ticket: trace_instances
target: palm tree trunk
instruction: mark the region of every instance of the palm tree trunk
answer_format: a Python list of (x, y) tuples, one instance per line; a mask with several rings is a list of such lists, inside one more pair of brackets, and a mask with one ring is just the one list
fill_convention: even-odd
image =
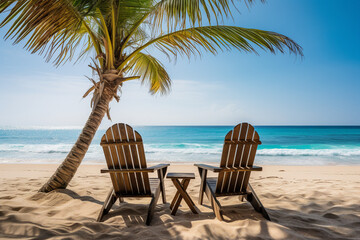
[(109, 104), (112, 99), (112, 95), (108, 93), (105, 89), (98, 104), (94, 107), (83, 129), (76, 142), (67, 156), (59, 167), (49, 180), (42, 187), (39, 191), (42, 192), (49, 192), (56, 189), (62, 189), (66, 188), (69, 183), (76, 172), (87, 151), (98, 128), (104, 116), (108, 109)]

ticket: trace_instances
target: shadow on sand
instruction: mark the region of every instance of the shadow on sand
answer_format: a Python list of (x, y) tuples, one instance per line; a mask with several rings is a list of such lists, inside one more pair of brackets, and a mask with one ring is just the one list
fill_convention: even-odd
[(103, 202), (96, 199), (90, 196), (81, 196), (75, 192), (71, 190), (67, 189), (57, 189), (59, 190), (54, 190), (54, 192), (61, 193), (65, 194), (74, 199), (77, 199), (83, 201), (92, 202), (98, 204), (103, 204)]
[[(25, 213), (30, 211), (30, 207), (11, 207), (7, 204), (0, 206), (0, 227), (4, 224), (26, 225), (28, 230), (20, 235), (12, 233), (20, 237), (35, 237), (40, 239), (58, 236), (81, 239), (116, 239), (120, 237), (126, 239), (161, 239), (180, 238), (184, 232), (191, 232), (190, 228), (196, 226), (197, 236), (203, 239), (228, 239), (227, 228), (236, 236), (244, 236), (251, 239), (272, 239), (274, 232), (281, 233), (276, 239), (357, 239), (360, 234), (360, 217), (358, 213), (360, 204), (354, 204), (345, 206), (331, 205), (331, 201), (325, 203), (328, 207), (324, 210), (324, 203), (319, 204), (313, 201), (301, 206), (299, 211), (282, 208), (266, 208), (272, 220), (272, 222), (265, 220), (260, 213), (255, 212), (249, 203), (241, 201), (237, 204), (229, 206), (223, 205), (224, 222), (219, 222), (215, 217), (207, 200), (204, 201), (204, 205), (198, 206), (199, 214), (194, 214), (188, 209), (186, 204), (182, 201), (183, 208), (179, 208), (176, 217), (170, 214), (169, 203), (163, 204), (159, 201), (156, 207), (154, 217), (150, 226), (145, 226), (148, 204), (139, 204), (136, 199), (125, 199), (124, 203), (116, 202), (111, 210), (100, 223), (96, 222), (97, 214), (104, 202), (87, 195), (82, 196), (73, 191), (67, 189), (63, 189), (56, 192), (84, 202), (91, 202), (97, 205), (90, 205), (93, 210), (90, 216), (78, 216), (60, 220), (64, 223), (58, 222), (60, 216), (53, 218), (49, 215), (49, 223), (45, 224), (35, 221), (29, 221)], [(46, 194), (42, 194), (35, 197), (44, 197)], [(6, 237), (12, 234), (3, 235), (0, 236)], [(50, 209), (43, 214), (50, 213)], [(228, 228), (228, 224), (233, 227)]]
[[(353, 213), (360, 209), (360, 205), (353, 205), (345, 207), (336, 207), (330, 208), (325, 212), (317, 211), (316, 203), (310, 203), (301, 207), (302, 211), (296, 211), (282, 208), (276, 209), (267, 208), (268, 212), (271, 217), (272, 222), (265, 220), (261, 214), (256, 212), (248, 202), (239, 202), (239, 204), (228, 206), (223, 206), (223, 211), (224, 223), (233, 223), (245, 221), (253, 221), (259, 225), (260, 231), (258, 234), (259, 239), (266, 238), (271, 238), (270, 225), (274, 224), (284, 231), (285, 239), (324, 239), (355, 239), (360, 235), (360, 217)], [(182, 211), (180, 208), (175, 216), (170, 215), (169, 203), (157, 205), (153, 221), (151, 225), (161, 229), (162, 232), (169, 231), (168, 227), (168, 223), (172, 221), (172, 225), (180, 225), (184, 227), (189, 228), (197, 221), (213, 219), (213, 221), (218, 221), (211, 210), (211, 206), (205, 203), (202, 207), (203, 211), (199, 210), (199, 214), (192, 214), (190, 210)], [(118, 205), (114, 206), (110, 213), (104, 218), (105, 223), (113, 218), (121, 217), (124, 221), (126, 227), (137, 225), (142, 228), (145, 224), (147, 208), (148, 204), (134, 204), (125, 202)], [(206, 234), (203, 238), (212, 239), (225, 239), (223, 235), (214, 230), (211, 225), (205, 223), (204, 227)], [(178, 234), (172, 227), (170, 237)], [(354, 234), (353, 229), (359, 229)], [(205, 211), (203, 208), (209, 209)]]

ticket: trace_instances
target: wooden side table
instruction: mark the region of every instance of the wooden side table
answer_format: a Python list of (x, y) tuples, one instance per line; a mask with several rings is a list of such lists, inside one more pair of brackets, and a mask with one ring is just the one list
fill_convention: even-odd
[[(196, 209), (195, 210), (195, 205), (194, 203), (186, 191), (187, 188), (191, 179), (195, 179), (195, 174), (193, 173), (168, 173), (166, 178), (170, 178), (177, 189), (177, 191), (170, 205), (171, 213), (173, 215), (175, 215), (180, 204), (183, 198), (193, 213), (196, 214), (198, 213)], [(179, 179), (182, 179), (181, 184), (179, 180)]]

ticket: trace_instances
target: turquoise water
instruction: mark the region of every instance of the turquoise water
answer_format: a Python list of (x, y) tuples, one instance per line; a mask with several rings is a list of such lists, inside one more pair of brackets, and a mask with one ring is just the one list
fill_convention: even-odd
[[(256, 159), (257, 164), (311, 165), (360, 164), (360, 126), (255, 126), (263, 144), (259, 146)], [(221, 155), (223, 139), (227, 132), (231, 130), (233, 126), (138, 126), (134, 128), (143, 136), (147, 160), (151, 162), (219, 162)], [(0, 129), (0, 163), (60, 163), (71, 148), (81, 130), (77, 129), (49, 130)], [(96, 135), (83, 163), (104, 163), (103, 151), (99, 145), (101, 136), (105, 133), (105, 129), (101, 129)]]

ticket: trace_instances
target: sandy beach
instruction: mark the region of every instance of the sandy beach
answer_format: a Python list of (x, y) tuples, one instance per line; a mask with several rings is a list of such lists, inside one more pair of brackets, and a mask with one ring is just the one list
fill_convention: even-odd
[[(360, 166), (263, 166), (263, 172), (254, 172), (250, 181), (272, 219), (271, 223), (254, 211), (248, 202), (240, 202), (239, 197), (225, 197), (220, 199), (224, 209), (224, 222), (218, 221), (212, 211), (207, 200), (203, 206), (196, 205), (201, 213), (194, 216), (183, 201), (175, 217), (170, 214), (169, 205), (175, 193), (175, 188), (170, 180), (166, 179), (167, 204), (158, 203), (151, 227), (144, 224), (149, 199), (126, 198), (124, 204), (116, 203), (104, 222), (96, 223), (96, 217), (111, 186), (109, 174), (100, 174), (101, 165), (82, 165), (67, 189), (56, 191), (47, 194), (36, 192), (57, 167), (57, 165), (17, 164), (0, 164), (0, 239), (9, 239), (17, 238), (26, 239), (46, 239), (155, 239), (360, 239)], [(197, 203), (200, 180), (195, 167), (191, 165), (176, 165), (172, 164), (167, 172), (196, 172), (196, 179), (190, 182), (188, 189), (190, 197)]]
[[(76, 0), (57, 1), (37, 0), (0, 0), (0, 239), (61, 239), (80, 240), (99, 239), (182, 240), (273, 239), (360, 240), (360, 113), (359, 109), (360, 97), (360, 1), (248, 0), (138, 0), (100, 1)], [(193, 173), (163, 176), (168, 163), (167, 173)], [(195, 163), (212, 165), (219, 168), (199, 165), (201, 178)], [(218, 179), (203, 179), (220, 175)]]

